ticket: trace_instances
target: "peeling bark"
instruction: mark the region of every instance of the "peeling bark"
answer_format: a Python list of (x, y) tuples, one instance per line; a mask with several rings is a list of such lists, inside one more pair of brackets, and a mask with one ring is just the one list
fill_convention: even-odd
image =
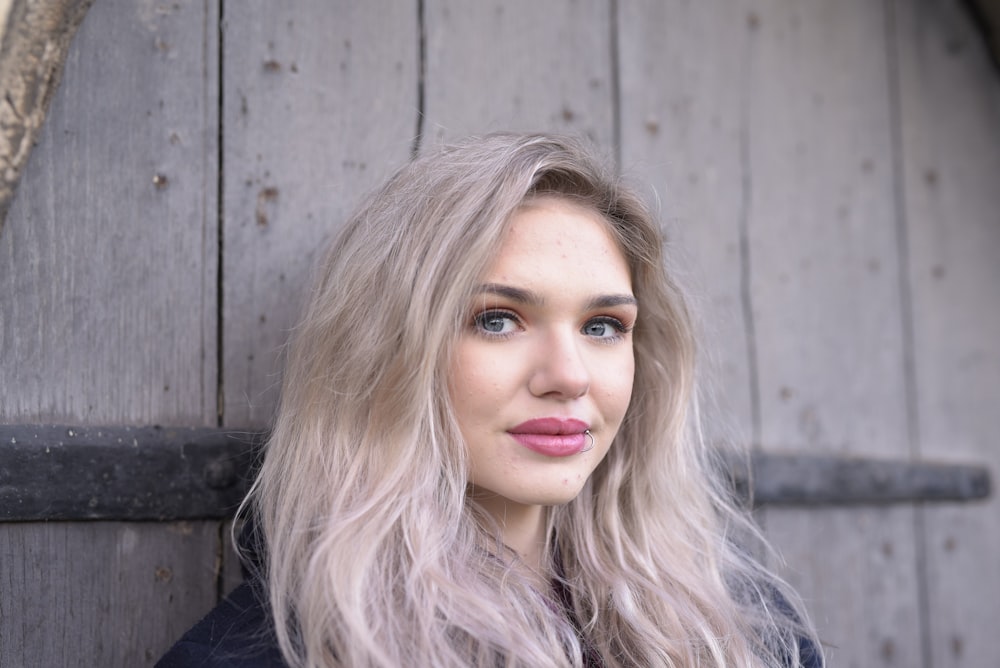
[(93, 0), (0, 0), (0, 147), (0, 233), (22, 172), (43, 122), (51, 99), (58, 85), (65, 58), (72, 38)]

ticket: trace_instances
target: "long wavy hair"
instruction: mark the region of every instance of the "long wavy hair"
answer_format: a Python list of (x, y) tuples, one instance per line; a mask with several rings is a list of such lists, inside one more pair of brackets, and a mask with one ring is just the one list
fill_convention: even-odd
[[(682, 294), (666, 272), (661, 231), (644, 203), (578, 140), (545, 135), (494, 134), (467, 140), (412, 161), (369, 197), (336, 238), (322, 264), (304, 316), (290, 339), (279, 407), (260, 471), (241, 512), (258, 521), (267, 557), (262, 573), (281, 651), (291, 666), (576, 666), (597, 662), (607, 666), (798, 666), (798, 643), (813, 636), (790, 591), (733, 541), (733, 535), (757, 535), (724, 483), (713, 450), (704, 445), (689, 420), (694, 398), (695, 336)], [(467, 455), (449, 398), (448, 367), (479, 278), (497, 254), (513, 214), (533, 197), (564, 197), (601, 214), (627, 260), (640, 312), (634, 330), (635, 379), (631, 404), (611, 449), (576, 499), (546, 512), (553, 591), (541, 592), (512, 565), (516, 557), (503, 547), (498, 529), (468, 495)]]

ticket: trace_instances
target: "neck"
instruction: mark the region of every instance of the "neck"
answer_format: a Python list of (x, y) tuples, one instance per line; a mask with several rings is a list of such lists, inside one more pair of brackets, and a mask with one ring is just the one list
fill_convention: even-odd
[(491, 495), (477, 495), (475, 498), (480, 505), (497, 523), (501, 530), (504, 544), (519, 556), (519, 564), (524, 566), (527, 576), (545, 579), (544, 573), (546, 569), (542, 563), (546, 537), (546, 518), (545, 507), (540, 505), (524, 505)]

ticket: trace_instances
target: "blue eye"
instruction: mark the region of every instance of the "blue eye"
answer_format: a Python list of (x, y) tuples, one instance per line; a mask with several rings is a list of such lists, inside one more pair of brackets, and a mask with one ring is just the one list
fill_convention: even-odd
[(502, 311), (486, 311), (475, 316), (475, 325), (478, 330), (488, 335), (504, 335), (512, 333), (517, 330), (518, 324), (517, 319), (513, 314)]
[(582, 328), (582, 333), (587, 336), (607, 340), (614, 340), (627, 331), (627, 329), (623, 323), (615, 318), (605, 317), (590, 319)]

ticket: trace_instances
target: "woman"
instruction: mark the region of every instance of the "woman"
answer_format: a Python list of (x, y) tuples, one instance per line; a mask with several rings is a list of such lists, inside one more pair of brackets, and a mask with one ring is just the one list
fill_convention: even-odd
[(376, 666), (821, 666), (818, 645), (791, 593), (730, 539), (753, 529), (722, 484), (718, 466), (688, 420), (694, 393), (695, 340), (681, 294), (665, 272), (661, 235), (649, 211), (576, 141), (551, 136), (495, 134), (444, 149), (406, 165), (360, 209), (331, 246), (305, 315), (290, 344), (281, 402), (260, 473), (242, 510), (253, 519), (254, 578), (183, 639), (160, 665)]

